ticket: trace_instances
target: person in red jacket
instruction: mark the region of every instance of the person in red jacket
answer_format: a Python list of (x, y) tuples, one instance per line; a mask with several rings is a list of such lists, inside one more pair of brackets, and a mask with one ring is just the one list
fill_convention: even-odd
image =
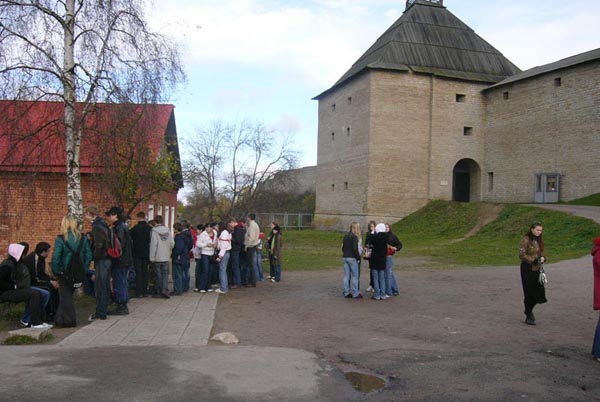
[[(591, 253), (593, 257), (594, 288), (593, 301), (593, 310), (600, 310), (600, 238), (595, 238), (593, 247)], [(600, 361), (600, 318), (596, 328), (593, 345), (592, 353), (596, 360)]]

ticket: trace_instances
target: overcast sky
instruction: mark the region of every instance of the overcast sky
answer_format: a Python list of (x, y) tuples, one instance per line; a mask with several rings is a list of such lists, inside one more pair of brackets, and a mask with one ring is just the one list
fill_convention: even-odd
[[(291, 133), (302, 156), (300, 166), (316, 165), (317, 129), (318, 123), (317, 102), (310, 99), (332, 86), (385, 30), (403, 14), (405, 0), (173, 0), (155, 2), (150, 19), (157, 30), (170, 35), (179, 43), (189, 82), (172, 99), (180, 138), (187, 138), (198, 126), (207, 126), (211, 120), (237, 121), (246, 119), (265, 123), (283, 135)], [(522, 0), (444, 0), (444, 6), (523, 70), (600, 47), (600, 0)]]

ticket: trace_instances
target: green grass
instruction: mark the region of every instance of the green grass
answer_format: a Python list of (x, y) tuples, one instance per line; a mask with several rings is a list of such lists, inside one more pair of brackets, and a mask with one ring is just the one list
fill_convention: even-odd
[(283, 253), (282, 257), (283, 261), (282, 266), (283, 270), (303, 271), (320, 270), (333, 268), (337, 268), (341, 266), (341, 249), (343, 233), (331, 231), (302, 230), (282, 232), (283, 238)]
[(598, 193), (586, 197), (570, 201), (564, 204), (577, 205), (599, 206), (600, 206), (600, 193)]
[(38, 340), (30, 336), (24, 335), (13, 335), (6, 338), (3, 342), (4, 345), (23, 345), (40, 344), (45, 343), (53, 339), (53, 335), (51, 333), (47, 333)]
[(533, 207), (514, 205), (507, 205), (500, 214), (497, 220), (485, 226), (477, 235), (456, 243), (444, 244), (431, 249), (431, 255), (440, 259), (446, 259), (450, 262), (463, 265), (497, 265), (518, 264), (518, 244), (523, 235), (528, 231), (531, 224), (535, 222), (541, 222), (544, 228), (545, 255), (550, 263), (568, 259), (578, 258), (589, 253), (592, 245), (592, 239), (600, 233), (600, 226), (588, 219), (576, 217), (564, 213)]
[[(496, 220), (485, 226), (474, 236), (464, 239), (465, 235), (475, 226), (482, 208), (482, 203), (463, 203), (440, 201), (435, 201), (392, 226), (393, 230), (404, 244), (401, 254), (415, 256), (431, 256), (436, 260), (450, 265), (469, 266), (502, 265), (518, 264), (518, 243), (533, 222), (541, 222), (544, 227), (545, 253), (550, 263), (584, 256), (590, 252), (593, 238), (600, 235), (600, 226), (590, 220), (569, 215), (561, 212), (520, 205), (506, 205)], [(341, 267), (341, 247), (343, 232), (304, 230), (302, 231), (288, 231), (284, 232), (283, 270), (298, 271), (329, 269), (337, 269)]]

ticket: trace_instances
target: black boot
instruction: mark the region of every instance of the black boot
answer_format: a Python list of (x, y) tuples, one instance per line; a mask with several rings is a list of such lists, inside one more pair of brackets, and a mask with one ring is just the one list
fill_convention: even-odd
[(535, 317), (534, 317), (533, 313), (529, 312), (531, 313), (526, 313), (526, 318), (525, 323), (529, 325), (536, 325), (535, 321)]

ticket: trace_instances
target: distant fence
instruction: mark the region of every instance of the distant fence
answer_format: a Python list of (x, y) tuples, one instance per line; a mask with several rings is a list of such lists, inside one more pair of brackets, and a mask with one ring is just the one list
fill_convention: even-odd
[(313, 226), (314, 215), (306, 213), (257, 213), (257, 222), (263, 230), (266, 230), (271, 222), (275, 222), (284, 229), (311, 229)]

